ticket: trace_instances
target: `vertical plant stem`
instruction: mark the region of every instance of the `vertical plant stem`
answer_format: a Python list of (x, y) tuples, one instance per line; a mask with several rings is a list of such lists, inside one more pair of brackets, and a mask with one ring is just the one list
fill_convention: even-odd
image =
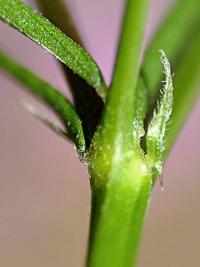
[(132, 267), (135, 260), (141, 228), (151, 189), (151, 178), (148, 163), (142, 152), (135, 149), (134, 143), (138, 141), (133, 139), (133, 127), (135, 96), (135, 91), (139, 71), (141, 46), (143, 37), (148, 0), (129, 0), (127, 3), (119, 46), (112, 83), (106, 103), (105, 111), (100, 126), (95, 135), (89, 154), (92, 195), (92, 208), (88, 257), (88, 267)]
[(109, 182), (103, 187), (93, 190), (92, 203), (92, 211), (91, 230), (88, 263), (88, 267), (108, 267), (112, 266), (117, 267), (131, 267), (135, 266), (137, 255), (138, 245), (144, 217), (151, 192), (151, 179), (150, 175), (146, 175), (141, 171), (144, 164), (133, 160), (126, 163), (121, 164), (109, 173)]
[(105, 132), (111, 132), (112, 134), (110, 137), (115, 141), (117, 135), (123, 137), (123, 146), (128, 143), (132, 144), (132, 129), (133, 115), (135, 96), (136, 85), (140, 64), (141, 49), (144, 31), (149, 0), (143, 0), (139, 1), (135, 0), (128, 0), (124, 16), (124, 20), (118, 50), (112, 82), (108, 95), (104, 117), (102, 122)]

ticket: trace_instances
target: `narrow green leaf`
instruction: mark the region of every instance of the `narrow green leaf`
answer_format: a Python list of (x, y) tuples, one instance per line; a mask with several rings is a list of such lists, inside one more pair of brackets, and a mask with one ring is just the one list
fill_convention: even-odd
[(34, 117), (53, 131), (58, 135), (66, 139), (67, 138), (69, 138), (71, 140), (70, 136), (68, 136), (67, 132), (63, 130), (60, 126), (55, 123), (57, 122), (52, 121), (48, 116), (42, 113), (35, 107), (31, 104), (27, 102), (23, 102), (23, 107)]
[(147, 154), (153, 162), (153, 164), (157, 171), (160, 176), (162, 171), (163, 157), (164, 151), (166, 147), (166, 132), (169, 121), (171, 116), (173, 103), (173, 87), (171, 71), (169, 62), (164, 52), (161, 49), (161, 61), (164, 67), (164, 73), (166, 78), (164, 87), (162, 91), (162, 97), (160, 103), (158, 106), (156, 111), (154, 111), (153, 117), (148, 127), (147, 135), (146, 139), (147, 145)]
[(85, 150), (85, 141), (83, 132), (82, 128), (82, 124), (79, 118), (70, 102), (58, 91), (50, 85), (41, 79), (36, 75), (15, 62), (7, 56), (0, 51), (0, 68), (1, 68), (17, 79), (21, 82), (27, 87), (28, 91), (32, 93), (37, 96), (52, 109), (53, 109), (62, 121), (66, 127), (69, 135), (75, 143), (78, 151), (81, 155)]
[(162, 64), (157, 59), (157, 52), (159, 49), (163, 49), (167, 55), (173, 69), (179, 60), (179, 59), (187, 50), (193, 36), (199, 34), (200, 20), (200, 0), (178, 0), (175, 6), (171, 9), (166, 17), (159, 27), (157, 31), (149, 45), (145, 54), (144, 61), (142, 67), (142, 72), (144, 76), (149, 92), (150, 100), (150, 105), (153, 101), (159, 89), (159, 85), (163, 75), (162, 70)]
[[(68, 9), (68, 4), (66, 1), (60, 0), (35, 0), (38, 5), (40, 9), (46, 18), (48, 19), (57, 27), (70, 38), (74, 41), (79, 44), (83, 47), (83, 42), (81, 38), (80, 34), (73, 20), (72, 15), (69, 8)], [(76, 14), (72, 14), (75, 15), (76, 17)]]
[(191, 110), (198, 98), (200, 91), (200, 33), (190, 40), (191, 41), (190, 45), (184, 55), (180, 61), (178, 66), (177, 66), (174, 78), (174, 105), (171, 119), (172, 123), (169, 125), (169, 129), (167, 133), (167, 147), (165, 153), (165, 157), (166, 157), (175, 141), (189, 114)]
[[(95, 132), (101, 116), (104, 104), (102, 100), (93, 88), (77, 75), (74, 75), (70, 70), (70, 69), (61, 64), (64, 74), (67, 79), (69, 87), (71, 91), (75, 108), (78, 114), (82, 121), (83, 129), (85, 135), (87, 147), (89, 147), (90, 144)], [(55, 25), (60, 29), (68, 36), (79, 44), (83, 47), (83, 42), (80, 37), (80, 35), (74, 22), (68, 6), (69, 5), (66, 1), (60, 0), (36, 0), (43, 14)], [(77, 16), (76, 12), (72, 15)], [(85, 90), (81, 89), (85, 87)]]
[(102, 75), (96, 63), (87, 52), (73, 41), (57, 28), (49, 21), (45, 18), (40, 15), (22, 2), (18, 0), (0, 0), (0, 18), (2, 19), (23, 33), (33, 40), (52, 54), (62, 62), (74, 72), (84, 79), (88, 84), (95, 88), (98, 94), (105, 100), (105, 94), (106, 86), (103, 79)]

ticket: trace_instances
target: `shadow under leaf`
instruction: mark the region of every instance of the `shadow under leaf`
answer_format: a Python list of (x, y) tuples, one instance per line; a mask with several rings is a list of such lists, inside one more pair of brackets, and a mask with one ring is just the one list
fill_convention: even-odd
[[(61, 63), (64, 73), (68, 81), (73, 98), (75, 108), (79, 116), (82, 121), (85, 138), (86, 142), (86, 146), (89, 147), (92, 138), (94, 134), (102, 114), (103, 106), (103, 102), (101, 98), (97, 94), (94, 88), (90, 86), (82, 79)], [(44, 15), (46, 17), (56, 26), (62, 31), (69, 37), (77, 43), (83, 47), (83, 43), (74, 23), (71, 15), (69, 10), (63, 0), (36, 0), (37, 4)]]

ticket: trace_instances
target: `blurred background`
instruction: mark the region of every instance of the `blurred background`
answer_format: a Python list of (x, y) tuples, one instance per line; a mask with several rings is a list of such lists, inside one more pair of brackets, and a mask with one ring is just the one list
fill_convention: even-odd
[[(14, 81), (4, 73), (0, 71), (0, 217), (0, 267), (83, 267), (85, 257), (88, 232), (90, 199), (89, 183), (86, 168), (80, 164), (74, 150), (73, 145), (60, 138), (27, 113), (22, 107), (21, 103), (23, 99), (35, 104), (41, 109), (48, 112), (20, 89), (21, 85)], [(200, 186), (200, 145), (198, 141), (200, 134), (199, 118), (200, 114), (200, 102), (197, 102), (166, 163), (164, 169), (165, 188), (162, 193), (158, 183), (156, 184), (145, 223), (138, 261), (138, 267), (200, 267), (199, 245), (200, 241), (200, 196), (199, 192)], [(99, 64), (108, 82), (110, 81), (115, 55), (124, 0), (66, 0), (88, 50), (94, 57)], [(60, 89), (70, 97), (60, 66), (54, 58), (25, 37), (1, 22), (0, 27), (0, 47), (6, 51), (12, 56)], [(146, 43), (169, 6), (174, 1), (160, 0), (151, 0), (151, 8), (147, 23), (147, 28), (145, 38)], [(37, 8), (35, 1), (25, 1), (35, 8)]]

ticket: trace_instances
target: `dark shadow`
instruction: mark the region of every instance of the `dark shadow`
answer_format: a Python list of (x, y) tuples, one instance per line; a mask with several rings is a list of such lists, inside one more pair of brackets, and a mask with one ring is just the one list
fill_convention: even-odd
[[(75, 107), (76, 110), (83, 123), (83, 129), (86, 141), (87, 147), (89, 147), (90, 143), (95, 131), (101, 117), (102, 112), (103, 108), (103, 102), (94, 89), (88, 85), (85, 81), (75, 74), (63, 64), (61, 63), (64, 73), (69, 83), (72, 94)], [(63, 0), (36, 0), (37, 4), (44, 15), (46, 17), (55, 25), (69, 37), (79, 44), (83, 47), (83, 44), (69, 11)]]

